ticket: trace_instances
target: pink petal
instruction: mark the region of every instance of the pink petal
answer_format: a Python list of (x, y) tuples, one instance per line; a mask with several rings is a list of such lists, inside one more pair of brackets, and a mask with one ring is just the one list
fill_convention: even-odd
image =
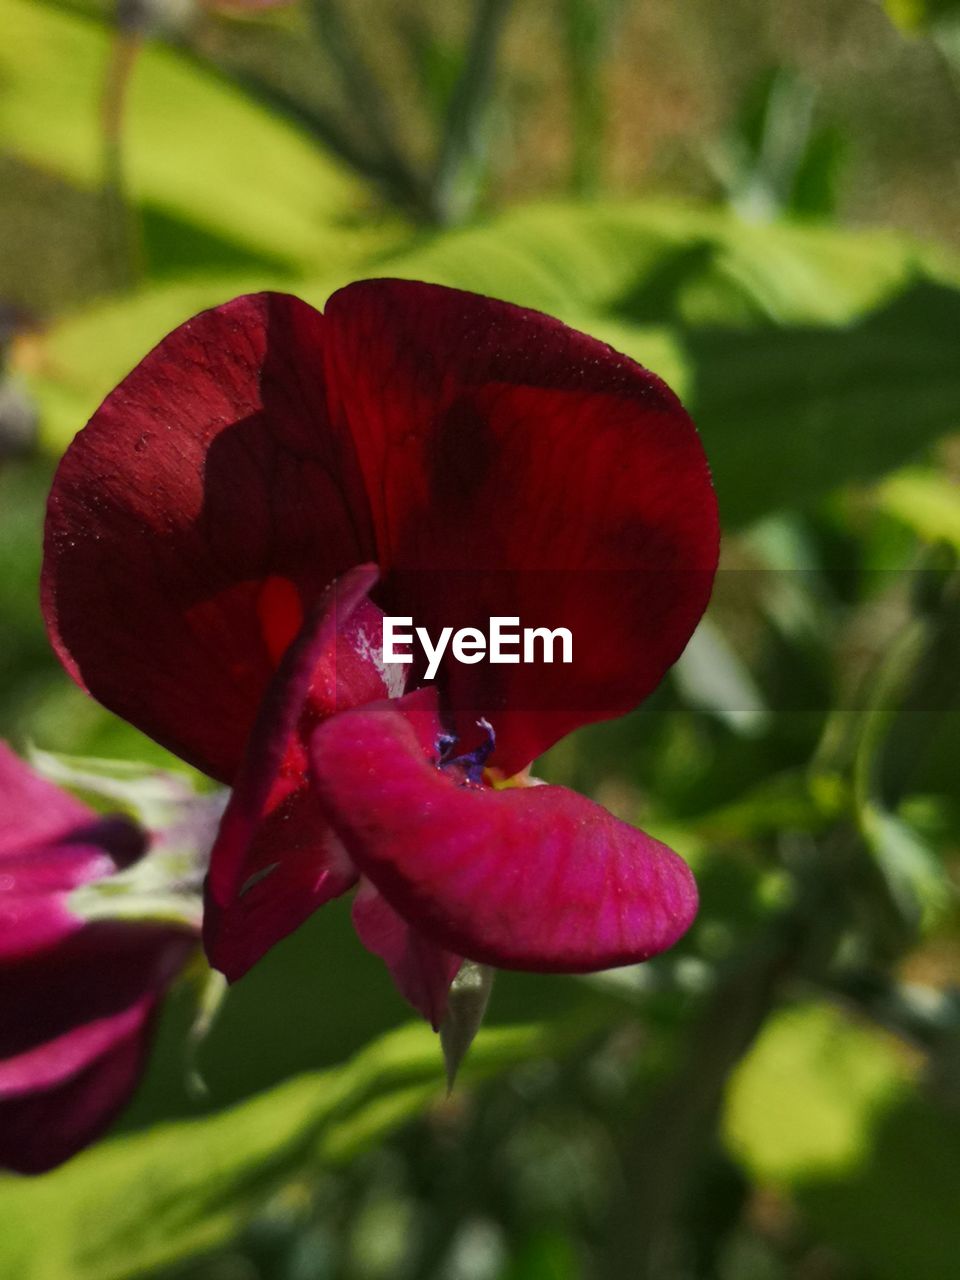
[(0, 965), (0, 1166), (31, 1174), (55, 1166), (100, 1135), (127, 1102), (137, 1082), (149, 1043), (154, 1012), (161, 997), (197, 945), (191, 934), (166, 928), (106, 922), (86, 926), (54, 946)]
[[(36, 889), (69, 889), (130, 864), (144, 853), (147, 835), (130, 820), (116, 816), (103, 818), (67, 792), (42, 777), (4, 743), (0, 741), (0, 868), (4, 877), (16, 877), (20, 887), (28, 888), (28, 871), (36, 877)], [(48, 851), (42, 856), (33, 852), (42, 849)]]
[(0, 860), (12, 853), (17, 853), (32, 844), (49, 843), (53, 838), (94, 823), (97, 819), (93, 812), (66, 792), (44, 779), (4, 743), (0, 741)]
[(149, 998), (130, 1011), (122, 1026), (119, 1020), (115, 1025), (116, 1035), (107, 1040), (103, 1052), (87, 1061), (76, 1073), (59, 1075), (51, 1088), (45, 1079), (37, 1089), (8, 1096), (0, 1095), (0, 1167), (24, 1174), (40, 1174), (62, 1163), (99, 1137), (114, 1121), (131, 1096), (139, 1080), (151, 1040), (153, 1017), (158, 1001)]
[[(395, 704), (381, 704), (338, 715), (318, 728), (311, 742), (316, 786), (331, 822), (357, 866), (407, 922), (442, 947), (474, 960), (506, 968), (567, 972), (591, 971), (644, 960), (672, 946), (690, 926), (697, 909), (696, 887), (690, 870), (672, 850), (567, 789), (549, 785), (500, 791), (464, 784), (455, 771), (438, 769), (431, 758), (438, 725), (424, 716), (424, 690)], [(418, 722), (403, 714), (405, 706), (414, 706)]]
[(318, 722), (343, 707), (381, 698), (390, 691), (390, 672), (379, 659), (382, 615), (365, 596), (376, 580), (376, 568), (364, 565), (349, 572), (332, 587), (293, 645), (289, 647), (264, 700), (211, 856), (207, 882), (204, 939), (210, 963), (236, 981), (272, 946), (302, 923), (319, 906), (349, 889), (357, 875), (308, 783), (304, 738)]
[(145, 995), (163, 992), (196, 948), (196, 939), (188, 932), (162, 926), (109, 921), (86, 925), (54, 946), (0, 964), (0, 1063), (9, 1061), (62, 1038), (81, 1027), (107, 1020), (138, 1003)]
[(53, 944), (83, 925), (70, 911), (67, 900), (69, 892), (80, 885), (111, 874), (135, 860), (145, 851), (146, 833), (124, 817), (102, 818), (64, 791), (44, 779), (0, 741), (0, 959), (9, 960)]
[(4, 858), (0, 868), (0, 961), (8, 962), (54, 945), (83, 927), (84, 922), (69, 910), (68, 890), (76, 885), (110, 874), (115, 868), (103, 850), (94, 845), (75, 845), (66, 850), (56, 847), (35, 849), (21, 858)]
[(436, 945), (398, 914), (370, 882), (362, 880), (353, 905), (353, 922), (359, 937), (365, 947), (384, 961), (391, 973), (398, 989), (414, 1008), (430, 1021), (435, 1031), (439, 1029), (446, 1012), (449, 989), (462, 963), (462, 958)]
[(111, 1014), (71, 1028), (55, 1038), (36, 1045), (13, 1057), (0, 1061), (0, 1099), (4, 1100), (27, 1093), (44, 1091), (81, 1071), (142, 1025), (147, 1014), (156, 1002), (156, 995), (152, 992), (131, 1006)]

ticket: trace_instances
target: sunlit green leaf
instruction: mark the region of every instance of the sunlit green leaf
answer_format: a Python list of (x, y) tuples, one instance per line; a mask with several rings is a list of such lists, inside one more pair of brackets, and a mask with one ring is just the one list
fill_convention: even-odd
[(957, 19), (960, 15), (960, 3), (956, 0), (884, 0), (885, 7), (892, 20), (907, 31), (921, 31), (942, 22)]
[[(157, 42), (142, 49), (133, 72), (123, 139), (130, 192), (155, 221), (154, 236), (165, 236), (168, 245), (177, 219), (197, 226), (222, 241), (292, 268), (358, 258), (384, 239), (382, 231), (355, 223), (363, 198), (361, 189), (304, 136), (258, 107), (228, 82)], [(24, 0), (0, 0), (0, 136), (15, 155), (62, 175), (81, 188), (95, 188), (102, 182), (101, 97), (110, 47), (108, 30), (96, 21)], [(196, 272), (216, 263), (204, 261), (202, 250), (182, 265)]]
[[(921, 267), (959, 279), (957, 265), (942, 255), (887, 231), (854, 232), (787, 222), (757, 227), (723, 211), (678, 204), (639, 202), (582, 206), (561, 203), (533, 205), (509, 212), (482, 226), (435, 237), (418, 249), (381, 263), (382, 273), (429, 280), (483, 292), (560, 315), (612, 314), (627, 322), (664, 323), (678, 318), (688, 323), (727, 323), (764, 317), (782, 324), (837, 324), (854, 319), (906, 285)], [(673, 271), (663, 279), (663, 264), (673, 262)]]
[(960, 551), (960, 486), (946, 475), (940, 472), (909, 469), (891, 477), (877, 491), (877, 502), (882, 509), (913, 528), (922, 537), (930, 541), (946, 540)]
[(874, 1115), (905, 1091), (910, 1076), (881, 1034), (856, 1026), (831, 1008), (804, 1004), (771, 1017), (757, 1043), (734, 1076), (727, 1096), (725, 1132), (732, 1151), (760, 1181), (782, 1186), (820, 1172), (840, 1173), (856, 1166), (868, 1148)]
[(951, 1273), (960, 1250), (960, 1221), (956, 1213), (956, 1172), (960, 1158), (960, 1125), (955, 1114), (938, 1107), (914, 1087), (911, 1061), (887, 1035), (850, 1021), (837, 1010), (805, 1004), (772, 1017), (734, 1079), (728, 1093), (725, 1127), (728, 1144), (756, 1181), (790, 1194), (816, 1237), (859, 1261), (865, 1273), (883, 1280), (941, 1280)]
[[(409, 1026), (381, 1038), (341, 1067), (299, 1078), (227, 1111), (112, 1140), (85, 1153), (66, 1167), (36, 1180), (0, 1179), (0, 1273), (28, 1280), (117, 1280), (194, 1256), (233, 1237), (265, 1195), (321, 1158), (325, 1163), (346, 1160), (375, 1143), (443, 1093), (443, 1065), (436, 1037), (426, 1027)], [(479, 1035), (461, 1075), (465, 1082), (476, 1081), (525, 1061), (548, 1055), (583, 1032), (529, 1026), (488, 1030)]]

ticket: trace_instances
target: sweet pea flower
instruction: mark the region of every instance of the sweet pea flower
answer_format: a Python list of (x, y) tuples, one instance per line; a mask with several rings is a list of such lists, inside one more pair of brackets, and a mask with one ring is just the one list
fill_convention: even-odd
[[(707, 464), (693, 425), (671, 390), (636, 362), (542, 314), (464, 292), (415, 282), (377, 279), (334, 293), (322, 314), (296, 298), (271, 293), (242, 297), (191, 319), (163, 340), (108, 398), (66, 452), (51, 490), (46, 536), (42, 602), (53, 643), (70, 674), (106, 706), (233, 791), (213, 852), (206, 889), (205, 944), (212, 964), (234, 980), (319, 906), (358, 884), (353, 917), (362, 942), (387, 962), (402, 993), (437, 1026), (462, 958), (511, 969), (582, 972), (643, 960), (672, 945), (692, 922), (698, 900), (689, 868), (666, 846), (563, 787), (529, 784), (528, 765), (579, 725), (627, 713), (649, 694), (682, 651), (707, 603), (719, 553), (717, 512)], [(574, 639), (571, 663), (465, 664), (446, 657), (434, 684), (424, 681), (425, 666), (383, 662), (383, 614), (410, 617), (429, 631), (485, 625), (494, 616), (521, 617), (525, 626), (568, 627)]]
[(140, 826), (123, 817), (103, 818), (37, 774), (0, 742), (0, 1167), (21, 1173), (38, 1174), (65, 1161), (107, 1129), (129, 1099), (141, 1075), (157, 1010), (167, 988), (197, 947), (196, 932), (188, 928), (104, 918), (88, 920), (74, 905), (82, 887), (95, 887), (139, 862), (151, 839)]

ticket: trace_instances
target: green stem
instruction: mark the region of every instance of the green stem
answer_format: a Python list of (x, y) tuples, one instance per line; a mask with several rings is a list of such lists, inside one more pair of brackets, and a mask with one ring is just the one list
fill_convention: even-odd
[(461, 71), (451, 95), (431, 186), (431, 206), (435, 220), (442, 225), (457, 223), (469, 215), (475, 207), (479, 193), (481, 164), (485, 150), (484, 127), (495, 78), (497, 53), (513, 0), (477, 0), (474, 22)]
[(619, 6), (618, 0), (562, 0), (562, 9), (571, 110), (572, 144), (571, 184), (574, 192), (581, 196), (595, 194), (601, 183), (608, 107), (604, 81), (603, 65), (612, 34), (613, 23)]
[(142, 36), (119, 31), (115, 36), (104, 84), (102, 103), (102, 120), (103, 170), (102, 193), (108, 262), (111, 272), (123, 288), (132, 289), (143, 275), (143, 255), (137, 216), (128, 198), (125, 176), (123, 134), (127, 96), (133, 69), (142, 45)]

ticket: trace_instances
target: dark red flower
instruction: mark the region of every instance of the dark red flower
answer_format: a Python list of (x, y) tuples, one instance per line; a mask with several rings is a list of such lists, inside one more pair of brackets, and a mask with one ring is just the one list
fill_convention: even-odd
[[(436, 1022), (460, 955), (534, 969), (586, 969), (643, 958), (676, 940), (692, 919), (696, 896), (684, 864), (655, 842), (560, 788), (518, 789), (502, 795), (473, 783), (514, 775), (572, 728), (637, 706), (678, 657), (705, 607), (716, 565), (718, 534), (714, 495), (697, 433), (676, 398), (659, 380), (623, 355), (541, 314), (449, 289), (403, 281), (370, 281), (334, 294), (323, 315), (290, 296), (243, 297), (189, 321), (163, 341), (110, 396), (67, 452), (52, 490), (48, 515), (43, 601), (51, 637), (68, 670), (102, 702), (235, 791), (210, 865), (205, 936), (213, 963), (235, 978), (317, 906), (364, 877), (354, 914), (363, 941), (386, 959), (407, 995)], [(423, 667), (385, 667), (380, 656), (382, 612), (411, 617), (433, 635), (507, 615), (529, 626), (567, 627), (575, 638), (572, 664), (444, 664), (437, 681), (439, 704), (376, 705), (422, 683)]]
[(141, 857), (148, 839), (137, 826), (123, 818), (101, 818), (34, 772), (0, 742), (0, 1167), (24, 1173), (39, 1173), (60, 1164), (99, 1136), (111, 1123), (130, 1096), (140, 1076), (158, 1004), (166, 988), (197, 944), (186, 930), (105, 920), (88, 923), (71, 909), (70, 894), (80, 887), (108, 877)]

